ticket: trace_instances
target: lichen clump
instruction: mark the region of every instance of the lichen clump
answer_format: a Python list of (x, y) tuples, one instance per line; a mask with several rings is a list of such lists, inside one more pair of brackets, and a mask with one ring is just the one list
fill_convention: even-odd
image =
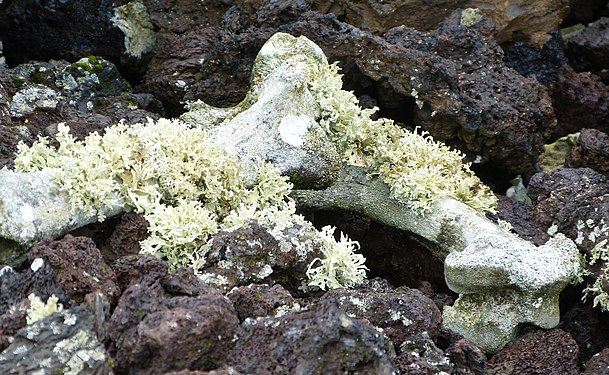
[[(130, 126), (120, 124), (106, 128), (103, 137), (94, 132), (80, 142), (70, 134), (67, 126), (59, 124), (56, 138), (59, 147), (52, 147), (48, 138), (41, 138), (30, 147), (20, 143), (15, 161), (15, 169), (22, 172), (43, 170), (55, 177), (60, 189), (68, 194), (73, 210), (81, 210), (104, 221), (104, 210), (120, 201), (126, 211), (132, 210), (144, 215), (149, 224), (150, 236), (140, 243), (142, 252), (165, 259), (172, 269), (191, 265), (197, 272), (205, 266), (206, 242), (220, 230), (234, 228), (254, 219), (264, 224), (271, 224), (272, 232), (278, 233), (287, 227), (305, 219), (296, 214), (294, 202), (287, 198), (293, 185), (270, 164), (260, 163), (256, 183), (248, 186), (235, 159), (210, 141), (204, 129), (192, 128), (177, 120), (160, 119)], [(318, 239), (325, 254), (332, 254), (335, 247), (322, 231)], [(340, 279), (328, 287), (354, 285), (364, 278), (360, 271), (354, 280)], [(334, 260), (324, 260), (329, 265)]]
[(54, 313), (63, 311), (63, 305), (58, 302), (58, 297), (52, 295), (48, 298), (45, 304), (38, 296), (33, 293), (27, 296), (30, 302), (30, 306), (27, 310), (26, 323), (31, 324), (48, 316)]
[(422, 214), (430, 210), (434, 203), (443, 197), (451, 196), (479, 211), (494, 211), (497, 200), (488, 187), (482, 183), (470, 169), (470, 164), (463, 162), (464, 157), (462, 153), (434, 140), (425, 131), (410, 131), (394, 124), (392, 120), (384, 118), (373, 120), (372, 117), (378, 109), (362, 109), (353, 93), (342, 89), (342, 84), (337, 65), (317, 64), (312, 66), (314, 79), (310, 84), (310, 89), (320, 106), (322, 114), (319, 122), (341, 150), (344, 160), (349, 164), (366, 168), (371, 175), (378, 175), (390, 187), (393, 197)]

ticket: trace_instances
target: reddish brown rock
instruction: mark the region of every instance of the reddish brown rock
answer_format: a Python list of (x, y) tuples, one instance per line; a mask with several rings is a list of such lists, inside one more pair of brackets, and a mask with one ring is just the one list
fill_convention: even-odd
[(609, 135), (596, 129), (582, 129), (575, 146), (567, 156), (565, 163), (565, 167), (585, 167), (590, 168), (608, 177), (609, 177)]
[(133, 280), (121, 297), (108, 325), (108, 336), (111, 340), (117, 371), (128, 371), (135, 373), (163, 374), (170, 371), (185, 370), (210, 370), (219, 367), (225, 362), (226, 354), (233, 345), (233, 338), (238, 326), (238, 319), (230, 302), (227, 298), (215, 293), (207, 293), (194, 285), (185, 276), (167, 274), (167, 264), (155, 258), (142, 257), (133, 265), (139, 272), (141, 276)]
[(484, 352), (469, 340), (462, 338), (450, 345), (445, 352), (454, 366), (453, 371), (454, 374), (463, 375), (485, 375), (487, 370), (487, 361)]
[(114, 257), (119, 257), (131, 254), (138, 254), (141, 249), (140, 248), (139, 242), (145, 239), (149, 236), (148, 229), (149, 224), (143, 216), (132, 212), (123, 215), (108, 240), (109, 244), (109, 249)]
[(91, 239), (86, 237), (74, 237), (68, 234), (63, 239), (55, 241), (44, 241), (34, 247), (28, 254), (28, 258), (32, 263), (39, 259), (44, 263), (48, 263), (55, 271), (55, 281), (63, 290), (71, 305), (82, 303), (86, 295), (93, 292), (100, 292), (113, 304), (121, 294), (116, 284), (116, 278), (113, 270), (104, 261), (99, 250)]
[(580, 248), (587, 251), (593, 247), (593, 243), (587, 239), (593, 229), (586, 225), (578, 230), (578, 222), (590, 220), (598, 224), (609, 216), (609, 182), (606, 177), (588, 168), (563, 168), (551, 172), (535, 174), (531, 179), (527, 191), (529, 196), (533, 202), (533, 208), (532, 215), (539, 229), (538, 238), (544, 241), (548, 238), (546, 230), (555, 223), (559, 232), (563, 233), (574, 240), (578, 237), (578, 231), (582, 231), (583, 240)]
[(549, 331), (535, 331), (528, 333), (512, 342), (509, 346), (493, 356), (488, 362), (488, 375), (509, 375), (514, 374), (541, 375), (578, 374), (578, 358), (579, 350), (577, 344), (569, 334), (559, 329), (554, 329)]
[(383, 292), (376, 290), (357, 290), (339, 289), (330, 291), (322, 297), (320, 301), (332, 301), (350, 316), (367, 321), (375, 327), (382, 328), (384, 333), (389, 337), (397, 348), (406, 343), (415, 343), (423, 340), (422, 333), (433, 340), (438, 334), (441, 322), (441, 313), (432, 300), (428, 298), (419, 290), (406, 288), (399, 288), (392, 291)]
[(265, 284), (249, 284), (251, 285), (237, 287), (233, 288), (227, 295), (235, 307), (236, 312), (241, 323), (247, 318), (252, 318), (269, 316), (277, 314), (279, 312), (285, 313), (291, 310), (300, 308), (298, 304), (288, 291), (278, 284), (272, 286)]
[(339, 309), (335, 304), (326, 302), (311, 306), (308, 310), (273, 318), (261, 318), (254, 320), (246, 320), (242, 326), (235, 348), (228, 356), (228, 364), (239, 372), (253, 374), (283, 374), (302, 373), (339, 374), (337, 373), (394, 374), (396, 369), (391, 362), (394, 355), (393, 348), (378, 330), (360, 320), (351, 318)]
[(582, 375), (609, 375), (609, 348), (605, 348), (605, 349), (598, 353), (593, 356), (590, 360), (585, 363), (584, 367), (585, 369), (582, 373)]

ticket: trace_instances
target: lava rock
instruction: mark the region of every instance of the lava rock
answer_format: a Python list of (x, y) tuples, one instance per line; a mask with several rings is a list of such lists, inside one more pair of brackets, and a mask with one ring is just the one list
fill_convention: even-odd
[(565, 161), (565, 166), (573, 168), (580, 167), (585, 167), (593, 169), (597, 172), (609, 177), (609, 135), (596, 129), (582, 129), (578, 138), (577, 143), (568, 155)]
[(600, 71), (609, 68), (609, 30), (609, 18), (603, 17), (595, 21), (586, 25), (576, 25), (563, 30), (564, 45), (564, 50), (573, 66), (578, 71)]
[(541, 231), (540, 238), (548, 238), (547, 229), (556, 223), (558, 232), (563, 233), (573, 239), (579, 238), (578, 231), (582, 230), (582, 236), (585, 240), (581, 244), (580, 248), (588, 252), (593, 246), (592, 241), (587, 240), (591, 230), (587, 225), (583, 228), (578, 229), (578, 222), (590, 220), (598, 224), (609, 216), (609, 182), (606, 177), (588, 168), (563, 168), (551, 172), (535, 174), (530, 180), (527, 192), (533, 202), (533, 217)]
[(332, 301), (338, 305), (340, 309), (352, 317), (367, 321), (372, 325), (382, 329), (386, 336), (391, 339), (396, 348), (404, 344), (409, 345), (425, 340), (422, 335), (424, 331), (426, 338), (434, 339), (438, 334), (441, 322), (441, 314), (435, 303), (418, 290), (407, 288), (399, 288), (389, 292), (381, 292), (373, 290), (357, 290), (339, 289), (330, 291), (322, 297), (320, 301)]
[(113, 304), (121, 294), (116, 284), (116, 278), (113, 270), (104, 261), (99, 250), (91, 239), (86, 237), (74, 237), (68, 234), (63, 239), (56, 241), (45, 241), (33, 247), (27, 255), (31, 263), (38, 262), (48, 263), (55, 271), (55, 281), (64, 291), (71, 304), (79, 304), (83, 302), (86, 295), (93, 292), (100, 292)]
[(395, 354), (391, 345), (380, 332), (362, 321), (351, 318), (343, 312), (333, 303), (318, 303), (304, 311), (273, 318), (261, 318), (254, 320), (247, 320), (242, 324), (239, 339), (228, 357), (228, 364), (243, 373), (273, 374), (310, 373), (358, 373), (393, 374), (396, 370), (391, 361)]
[(445, 351), (446, 355), (450, 358), (450, 361), (453, 365), (453, 374), (468, 375), (483, 375), (487, 373), (487, 360), (485, 354), (471, 341), (462, 338), (452, 343)]
[(167, 274), (167, 263), (154, 258), (142, 257), (135, 264), (141, 275), (130, 284), (121, 297), (109, 323), (108, 336), (111, 340), (117, 371), (129, 371), (133, 373), (149, 373), (160, 374), (175, 370), (210, 370), (219, 367), (224, 363), (226, 355), (233, 345), (233, 337), (237, 330), (238, 320), (231, 302), (227, 298), (215, 293), (206, 293), (200, 288), (194, 296), (174, 295), (184, 290), (188, 293), (195, 292), (184, 287), (185, 280), (176, 281), (175, 277)]
[(36, 321), (26, 326), (17, 333), (13, 342), (0, 355), (0, 373), (71, 373), (108, 374), (112, 371), (108, 361), (109, 357), (102, 342), (98, 338), (94, 329), (95, 317), (88, 309), (82, 307), (75, 308), (55, 313), (41, 320)]
[(588, 361), (584, 365), (585, 370), (582, 373), (582, 375), (605, 375), (609, 374), (609, 348), (607, 348), (596, 354)]
[(517, 339), (506, 348), (492, 357), (488, 362), (487, 374), (499, 374), (503, 375), (514, 374), (578, 374), (578, 356), (579, 352), (577, 344), (569, 334), (559, 329), (547, 331), (537, 331), (531, 332)]
[(149, 234), (148, 229), (149, 224), (143, 216), (130, 212), (122, 215), (120, 221), (115, 228), (108, 240), (109, 244), (109, 248), (112, 255), (117, 258), (130, 254), (138, 254), (141, 250), (139, 242), (147, 238)]
[(247, 318), (254, 318), (284, 314), (293, 310), (299, 310), (300, 306), (287, 290), (278, 284), (272, 286), (265, 284), (250, 284), (250, 285), (233, 288), (227, 295), (235, 307), (236, 312), (240, 322), (242, 322)]

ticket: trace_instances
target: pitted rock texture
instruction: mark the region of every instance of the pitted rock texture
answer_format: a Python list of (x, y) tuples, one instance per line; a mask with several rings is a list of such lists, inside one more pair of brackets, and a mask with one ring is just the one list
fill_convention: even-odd
[(326, 302), (311, 306), (308, 310), (290, 314), (275, 318), (263, 318), (245, 321), (242, 325), (235, 348), (228, 356), (228, 364), (240, 372), (247, 373), (289, 374), (294, 373), (356, 373), (393, 374), (396, 370), (391, 361), (395, 354), (391, 345), (378, 330), (360, 320), (351, 318), (343, 312), (333, 303)]
[(577, 71), (588, 71), (599, 72), (605, 69), (609, 68), (609, 33), (607, 30), (609, 26), (609, 18), (605, 17), (601, 18), (584, 26), (580, 24), (563, 31), (564, 45), (565, 52), (569, 58), (571, 63)]
[[(563, 233), (575, 240), (578, 236), (577, 224), (580, 220), (584, 222), (591, 220), (598, 224), (609, 216), (609, 182), (605, 176), (588, 168), (565, 168), (545, 173), (538, 173), (531, 178), (527, 191), (533, 202), (533, 217), (540, 229), (540, 237), (547, 238), (547, 228), (556, 223), (558, 232)], [(586, 226), (583, 230), (583, 240), (581, 248), (588, 252), (593, 246), (592, 242), (587, 240), (592, 229)]]
[(605, 375), (609, 374), (609, 348), (607, 348), (594, 355), (590, 360), (585, 363), (584, 367), (585, 369), (582, 373), (582, 375)]
[(577, 143), (568, 155), (564, 165), (572, 168), (584, 167), (591, 168), (597, 172), (609, 177), (609, 135), (596, 129), (582, 129), (578, 138)]
[(119, 290), (116, 284), (116, 278), (113, 270), (104, 261), (99, 250), (91, 239), (86, 237), (74, 237), (68, 234), (63, 239), (56, 241), (46, 241), (37, 245), (28, 252), (28, 259), (33, 263), (38, 259), (49, 264), (55, 271), (55, 281), (65, 292), (72, 303), (82, 303), (86, 295), (92, 292), (101, 292), (111, 303), (115, 303), (120, 294)]
[(238, 320), (231, 302), (225, 297), (216, 293), (207, 293), (200, 289), (184, 290), (184, 280), (167, 274), (167, 264), (157, 259), (141, 257), (135, 265), (141, 273), (140, 277), (133, 280), (121, 297), (109, 323), (108, 334), (117, 371), (136, 373), (162, 374), (174, 370), (210, 370), (221, 366), (225, 361), (226, 354), (233, 345), (233, 338), (238, 326)]
[(112, 371), (108, 361), (109, 357), (102, 341), (95, 331), (95, 317), (88, 309), (79, 306), (72, 309), (56, 313), (26, 326), (17, 333), (13, 342), (0, 355), (0, 373), (75, 373), (108, 374)]
[(578, 374), (577, 362), (579, 352), (577, 344), (569, 334), (559, 329), (547, 331), (536, 331), (528, 333), (516, 340), (503, 350), (489, 359), (487, 373), (495, 375), (524, 374)]
[[(396, 120), (422, 126), (435, 137), (459, 148), (474, 158), (479, 155), (482, 162), (517, 173), (532, 173), (543, 141), (553, 130), (555, 120), (548, 94), (534, 79), (523, 77), (503, 64), (501, 50), (493, 38), (493, 27), (486, 21), (470, 27), (460, 25), (459, 12), (454, 13), (440, 28), (430, 32), (421, 32), (403, 27), (390, 30), (383, 38), (339, 21), (331, 14), (323, 15), (316, 12), (292, 12), (283, 25), (277, 28), (271, 21), (273, 17), (252, 16), (246, 8), (233, 7), (226, 14), (219, 32), (208, 30), (192, 35), (171, 47), (180, 52), (180, 59), (152, 62), (140, 88), (156, 95), (173, 111), (181, 114), (180, 101), (199, 99), (212, 105), (223, 107), (234, 105), (245, 97), (244, 82), (248, 82), (254, 58), (263, 43), (277, 31), (306, 36), (319, 45), (331, 61), (340, 60), (348, 88), (373, 97), (383, 109), (381, 115), (391, 114)], [(289, 9), (302, 9), (296, 5), (282, 9), (284, 15)]]
[(233, 288), (227, 295), (235, 307), (236, 312), (240, 322), (242, 322), (247, 318), (253, 318), (271, 316), (281, 313), (285, 313), (291, 310), (296, 310), (300, 307), (297, 301), (279, 283), (271, 286), (266, 284), (249, 284), (251, 285), (237, 287)]
[[(320, 301), (333, 301), (342, 310), (350, 316), (367, 321), (372, 325), (382, 329), (386, 336), (390, 338), (396, 348), (405, 345), (420, 343), (426, 339), (435, 339), (439, 332), (441, 321), (441, 313), (432, 300), (416, 289), (399, 288), (392, 291), (382, 292), (375, 290), (349, 290), (339, 289), (330, 291), (322, 297)], [(422, 337), (424, 332), (426, 337)]]
[(268, 228), (255, 221), (250, 221), (244, 225), (231, 231), (222, 231), (212, 238), (210, 248), (207, 254), (207, 266), (201, 271), (204, 273), (225, 276), (227, 284), (223, 287), (229, 290), (234, 286), (243, 286), (251, 283), (270, 282), (280, 284), (294, 295), (299, 295), (303, 292), (298, 289), (306, 282), (305, 277), (308, 266), (321, 252), (319, 245), (313, 242), (309, 232), (311, 224), (306, 224), (307, 230), (303, 229), (304, 225), (296, 224), (284, 230), (284, 237), (279, 239), (270, 234)]
[(70, 127), (72, 134), (80, 140), (93, 131), (102, 132), (105, 127), (116, 124), (122, 119), (127, 123), (145, 122), (148, 117), (156, 119), (163, 110), (161, 103), (150, 94), (135, 93), (128, 82), (121, 76), (116, 66), (109, 61), (95, 56), (89, 56), (72, 63), (62, 60), (52, 60), (48, 62), (27, 62), (9, 69), (0, 66), (0, 115), (4, 114), (2, 103), (6, 100), (8, 113), (3, 117), (6, 121), (0, 122), (0, 166), (12, 167), (12, 160), (18, 143), (22, 141), (30, 145), (41, 136), (54, 136), (57, 131), (57, 123), (63, 122)]
[(469, 340), (462, 338), (452, 343), (445, 351), (446, 355), (449, 357), (454, 369), (454, 374), (471, 375), (486, 375), (487, 363), (486, 355), (474, 343)]

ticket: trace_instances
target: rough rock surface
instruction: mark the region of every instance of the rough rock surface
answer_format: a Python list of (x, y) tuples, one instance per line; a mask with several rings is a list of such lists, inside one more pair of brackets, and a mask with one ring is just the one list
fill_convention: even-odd
[(552, 99), (552, 105), (556, 116), (557, 124), (552, 133), (551, 139), (553, 139), (577, 132), (586, 127), (608, 131), (609, 117), (609, 87), (596, 75), (586, 72), (576, 73), (569, 64), (561, 45), (560, 33), (553, 33), (552, 39), (539, 48), (525, 43), (514, 43), (504, 46), (505, 53), (504, 60), (507, 65), (528, 77), (534, 77), (545, 86)]
[[(0, 29), (3, 36), (4, 51), (9, 63), (13, 65), (32, 60), (68, 59), (75, 60), (87, 55), (101, 55), (112, 59), (120, 57), (123, 36), (120, 30), (113, 25), (110, 20), (113, 14), (113, 2), (106, 0), (100, 2), (86, 1), (57, 1), (21, 0), (4, 3), (0, 10)], [(92, 30), (84, 33), (83, 30)]]
[[(533, 202), (533, 217), (542, 232), (539, 236), (548, 237), (546, 231), (551, 225), (556, 224), (558, 232), (563, 233), (575, 240), (578, 236), (577, 222), (591, 220), (599, 224), (601, 219), (609, 217), (609, 183), (606, 177), (588, 168), (564, 168), (546, 173), (538, 173), (531, 178), (527, 191)], [(587, 239), (592, 228), (584, 227), (582, 233), (584, 240), (581, 247), (585, 250), (591, 250), (592, 244)]]
[(113, 353), (117, 371), (126, 371), (161, 374), (173, 370), (191, 369), (210, 370), (220, 366), (225, 362), (226, 353), (233, 345), (233, 335), (237, 332), (238, 320), (231, 303), (227, 298), (216, 293), (206, 293), (201, 290), (194, 290), (195, 295), (189, 296), (181, 285), (183, 280), (167, 274), (167, 265), (162, 261), (151, 258), (141, 257), (135, 265), (143, 275), (132, 281), (121, 297), (109, 323), (108, 335), (112, 341)]
[(0, 354), (0, 372), (5, 374), (14, 373), (78, 373), (107, 374), (112, 371), (108, 362), (109, 358), (103, 343), (98, 337), (95, 331), (96, 316), (84, 307), (75, 307), (75, 308), (56, 313), (26, 326), (17, 333), (11, 345)]
[(236, 312), (240, 322), (242, 322), (247, 318), (253, 318), (278, 315), (286, 313), (292, 310), (298, 310), (300, 306), (287, 290), (284, 289), (279, 283), (271, 286), (267, 284), (249, 284), (251, 285), (233, 288), (227, 295), (235, 307)]
[(314, 241), (310, 231), (315, 229), (309, 223), (297, 224), (283, 230), (283, 233), (275, 236), (269, 232), (269, 228), (254, 221), (250, 221), (244, 225), (231, 231), (223, 231), (214, 236), (210, 242), (210, 248), (206, 256), (207, 266), (201, 271), (206, 275), (214, 278), (219, 275), (224, 280), (223, 287), (228, 290), (235, 286), (247, 285), (253, 282), (265, 282), (279, 283), (291, 293), (297, 295), (303, 293), (301, 289), (306, 283), (306, 270), (313, 259), (321, 254), (318, 243)]
[(572, 168), (584, 167), (591, 168), (597, 172), (609, 177), (609, 135), (596, 129), (582, 129), (578, 138), (577, 143), (568, 155), (564, 165)]
[(577, 71), (588, 71), (599, 72), (609, 67), (609, 33), (607, 30), (609, 26), (609, 18), (603, 17), (594, 22), (584, 25), (579, 24), (562, 31), (564, 42), (564, 49), (571, 63)]
[[(243, 83), (248, 81), (255, 56), (264, 42), (277, 31), (306, 36), (318, 44), (331, 61), (340, 60), (349, 88), (373, 97), (384, 110), (381, 115), (389, 115), (399, 121), (422, 126), (435, 137), (458, 147), (474, 158), (479, 154), (482, 162), (517, 173), (532, 173), (537, 155), (541, 152), (540, 142), (552, 131), (555, 121), (549, 98), (543, 89), (534, 79), (523, 77), (505, 66), (501, 58), (502, 52), (493, 38), (492, 28), (486, 21), (468, 28), (459, 24), (459, 13), (455, 13), (438, 29), (428, 33), (402, 27), (389, 31), (385, 37), (376, 36), (339, 21), (332, 14), (324, 15), (314, 12), (305, 12), (298, 4), (279, 9), (268, 7), (253, 17), (246, 8), (233, 7), (227, 12), (219, 31), (214, 29), (193, 33), (172, 48), (182, 51), (180, 59), (152, 62), (140, 88), (155, 94), (174, 111), (179, 111), (181, 101), (199, 99), (209, 104), (224, 107), (236, 104), (246, 96)], [(285, 23), (279, 28), (272, 21), (286, 14)]]
[(599, 308), (592, 308), (592, 301), (578, 301), (569, 311), (564, 314), (560, 328), (570, 334), (579, 346), (580, 358), (581, 361), (587, 361), (597, 353), (601, 351), (609, 345), (609, 322)]
[(423, 340), (422, 335), (424, 331), (427, 339), (435, 339), (440, 329), (441, 315), (435, 304), (421, 292), (415, 289), (399, 288), (392, 291), (382, 292), (373, 289), (369, 290), (347, 290), (341, 289), (330, 291), (322, 297), (321, 301), (331, 301), (337, 304), (339, 308), (352, 317), (366, 321), (376, 327), (381, 328), (387, 337), (391, 339), (397, 349), (402, 345), (411, 345)]
[(7, 103), (8, 116), (0, 125), (0, 167), (5, 166), (11, 167), (17, 144), (22, 141), (29, 145), (41, 136), (54, 136), (57, 131), (57, 123), (64, 122), (70, 127), (73, 135), (80, 140), (92, 131), (102, 132), (105, 127), (116, 124), (122, 119), (127, 123), (145, 122), (147, 117), (159, 118), (154, 112), (163, 113), (162, 105), (151, 94), (135, 93), (129, 84), (120, 74), (114, 64), (99, 57), (91, 56), (78, 60), (71, 64), (64, 60), (52, 60), (48, 62), (30, 62), (21, 64), (13, 68), (0, 67), (0, 84), (3, 88), (0, 92), (4, 97), (0, 101), (0, 109), (4, 99)]
[(594, 355), (590, 360), (585, 363), (584, 367), (585, 369), (582, 373), (582, 375), (605, 375), (609, 374), (609, 348), (607, 348), (602, 351)]
[(462, 338), (452, 343), (445, 351), (446, 355), (450, 358), (450, 362), (454, 365), (454, 374), (461, 374), (482, 375), (487, 373), (487, 361), (484, 352), (469, 340)]
[(148, 237), (148, 222), (140, 215), (131, 212), (122, 215), (119, 222), (114, 229), (108, 240), (108, 246), (112, 257), (121, 257), (130, 254), (137, 254), (141, 250), (140, 247), (139, 242)]
[(536, 331), (528, 333), (517, 339), (507, 347), (492, 357), (488, 363), (488, 374), (506, 375), (511, 374), (578, 374), (577, 362), (578, 358), (578, 346), (569, 334), (559, 329), (548, 331)]
[(74, 237), (69, 234), (57, 241), (44, 241), (38, 244), (28, 252), (28, 259), (33, 263), (48, 263), (55, 271), (55, 281), (66, 293), (67, 300), (77, 304), (84, 302), (85, 296), (90, 293), (95, 292), (103, 294), (110, 303), (115, 303), (120, 294), (119, 290), (116, 284), (116, 278), (113, 270), (104, 261), (99, 250), (91, 239), (86, 237)]
[(391, 362), (395, 354), (391, 345), (380, 332), (362, 321), (351, 318), (343, 312), (333, 303), (326, 302), (314, 305), (307, 310), (275, 318), (262, 318), (254, 320), (246, 320), (242, 325), (235, 348), (229, 355), (228, 364), (243, 373), (289, 374), (294, 373), (350, 373), (354, 372), (382, 374), (395, 374), (395, 368)]

